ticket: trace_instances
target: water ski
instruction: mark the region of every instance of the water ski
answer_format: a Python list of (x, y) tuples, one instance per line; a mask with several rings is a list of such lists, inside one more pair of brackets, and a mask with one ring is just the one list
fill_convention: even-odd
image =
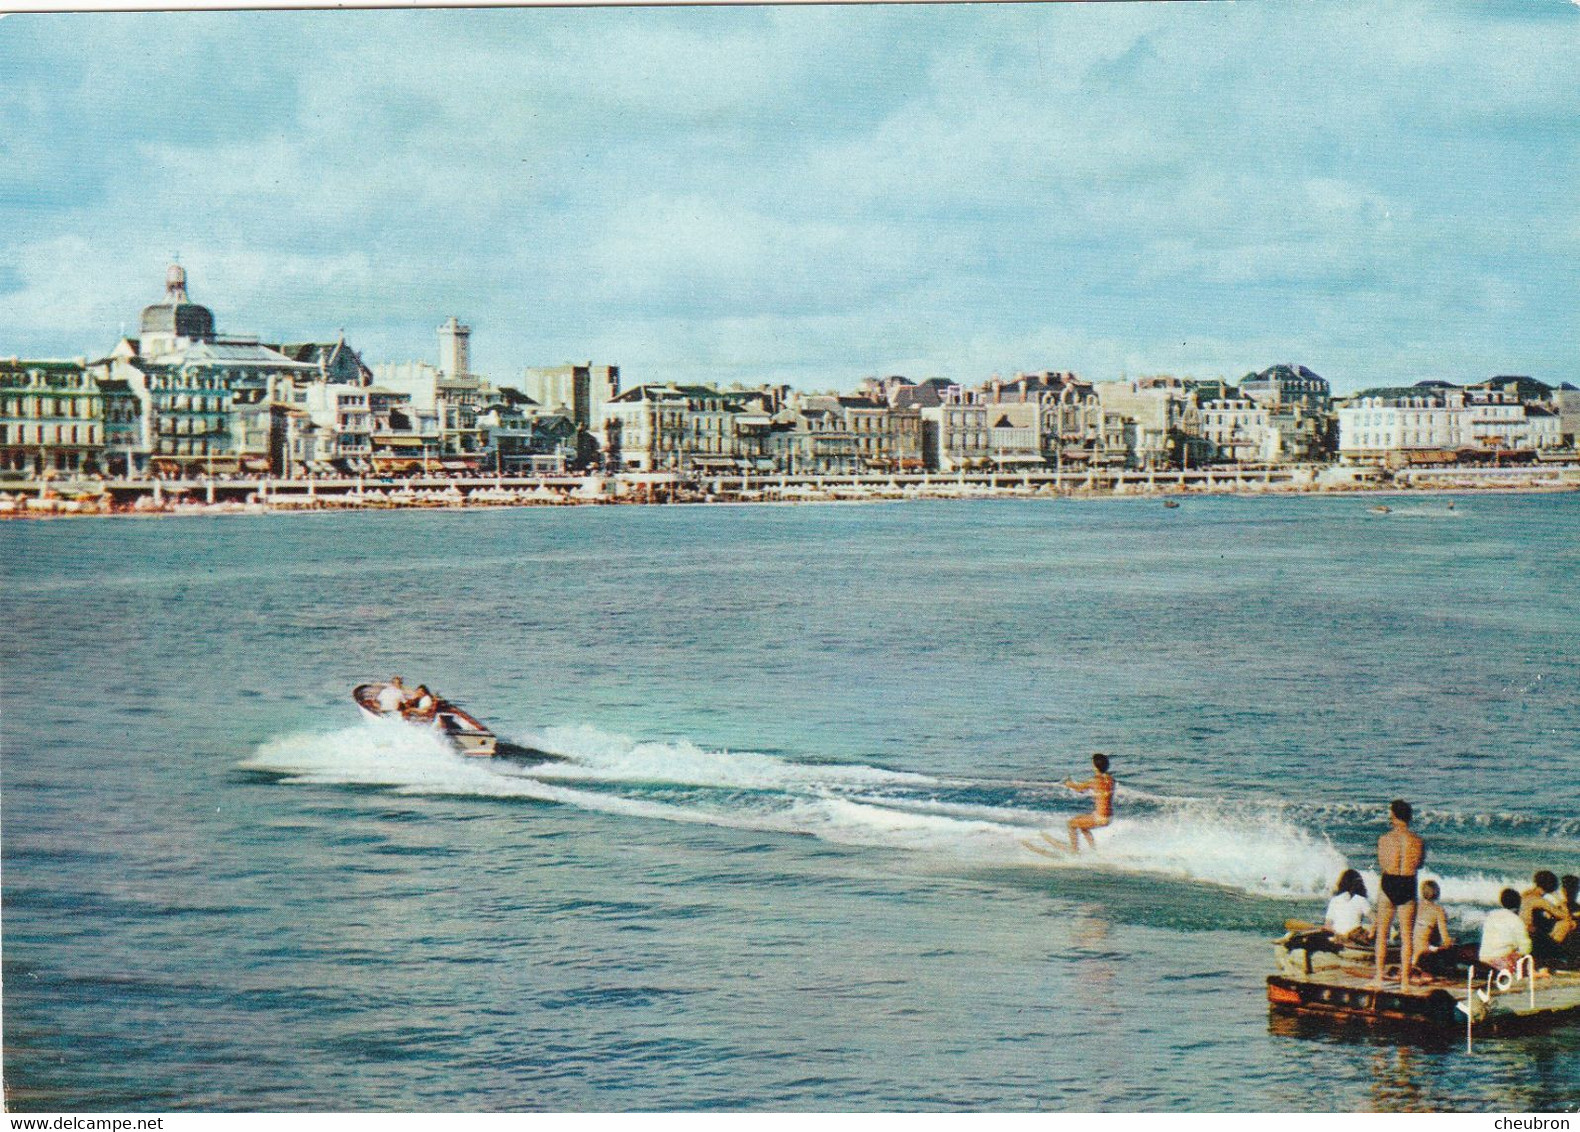
[(1067, 845), (1054, 840), (1046, 831), (1040, 831), (1041, 843), (1027, 839), (1020, 840), (1022, 845), (1032, 851), (1041, 855), (1056, 859), (1064, 859), (1073, 855)]

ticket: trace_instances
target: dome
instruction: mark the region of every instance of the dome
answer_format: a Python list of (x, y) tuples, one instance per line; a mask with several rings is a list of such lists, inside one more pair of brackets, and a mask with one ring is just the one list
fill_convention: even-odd
[(212, 312), (206, 307), (190, 302), (186, 290), (186, 273), (179, 264), (172, 264), (167, 271), (165, 301), (145, 308), (142, 313), (141, 328), (143, 336), (172, 336), (201, 341), (213, 340), (214, 335), (214, 321)]

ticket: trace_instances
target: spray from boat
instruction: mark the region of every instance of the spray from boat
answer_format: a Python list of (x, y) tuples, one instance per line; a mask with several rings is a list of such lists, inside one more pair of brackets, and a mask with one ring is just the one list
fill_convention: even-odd
[[(464, 756), (441, 734), (392, 720), (372, 719), (342, 730), (285, 736), (266, 743), (242, 765), (294, 784), (380, 786), (396, 794), (486, 798), (568, 806), (612, 815), (817, 838), (830, 844), (900, 852), (933, 859), (942, 867), (1085, 869), (1214, 885), (1261, 897), (1309, 899), (1326, 895), (1347, 859), (1325, 834), (1313, 832), (1283, 808), (1239, 803), (1215, 807), (1193, 799), (1173, 799), (1136, 792), (1121, 795), (1121, 816), (1099, 835), (1099, 854), (1039, 856), (1022, 843), (1045, 829), (1062, 838), (1064, 823), (1081, 803), (1044, 785), (933, 776), (858, 763), (820, 763), (761, 753), (710, 749), (685, 741), (642, 741), (585, 726), (556, 728), (521, 737), (518, 758), (477, 759)], [(1494, 897), (1505, 876), (1439, 876), (1446, 902), (1472, 909)]]

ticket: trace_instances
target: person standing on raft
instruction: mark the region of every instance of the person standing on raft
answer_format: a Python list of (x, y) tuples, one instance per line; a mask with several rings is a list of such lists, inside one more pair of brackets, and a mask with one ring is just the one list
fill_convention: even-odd
[(1417, 874), (1427, 855), (1424, 840), (1409, 828), (1414, 812), (1408, 801), (1394, 800), (1390, 807), (1390, 830), (1379, 838), (1377, 852), (1381, 876), (1375, 918), (1375, 985), (1379, 987), (1383, 984), (1386, 951), (1390, 928), (1397, 910), (1400, 926), (1400, 984), (1402, 990), (1408, 990), (1414, 954), (1414, 924), (1417, 907)]
[(1109, 759), (1105, 754), (1095, 753), (1092, 757), (1092, 763), (1096, 773), (1090, 780), (1078, 783), (1066, 778), (1063, 784), (1069, 789), (1094, 795), (1094, 808), (1093, 813), (1074, 817), (1068, 823), (1071, 852), (1080, 852), (1079, 835), (1084, 834), (1089, 845), (1095, 850), (1096, 846), (1091, 830), (1109, 825), (1112, 820), (1113, 812), (1113, 798), (1116, 787), (1115, 779), (1108, 773)]

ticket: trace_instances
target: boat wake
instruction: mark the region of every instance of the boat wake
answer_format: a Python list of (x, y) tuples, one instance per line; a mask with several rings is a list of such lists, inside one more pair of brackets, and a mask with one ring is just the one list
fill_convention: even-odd
[[(952, 867), (1078, 869), (1156, 877), (1221, 886), (1256, 896), (1309, 899), (1325, 896), (1348, 861), (1324, 834), (1311, 832), (1283, 807), (1209, 804), (1191, 799), (1169, 799), (1121, 789), (1124, 815), (1098, 834), (1099, 853), (1039, 855), (1024, 846), (1043, 831), (1062, 842), (1066, 818), (1087, 808), (1086, 801), (1052, 784), (935, 777), (866, 765), (796, 761), (768, 754), (704, 749), (688, 742), (641, 742), (588, 727), (558, 728), (520, 738), (518, 759), (477, 759), (457, 755), (442, 739), (397, 722), (371, 720), (336, 732), (289, 735), (264, 744), (243, 766), (276, 775), (286, 783), (379, 786), (401, 794), (515, 799), (638, 818), (812, 837), (834, 844), (928, 855)], [(1440, 876), (1445, 903), (1464, 905), (1465, 918), (1493, 901), (1508, 877)]]

